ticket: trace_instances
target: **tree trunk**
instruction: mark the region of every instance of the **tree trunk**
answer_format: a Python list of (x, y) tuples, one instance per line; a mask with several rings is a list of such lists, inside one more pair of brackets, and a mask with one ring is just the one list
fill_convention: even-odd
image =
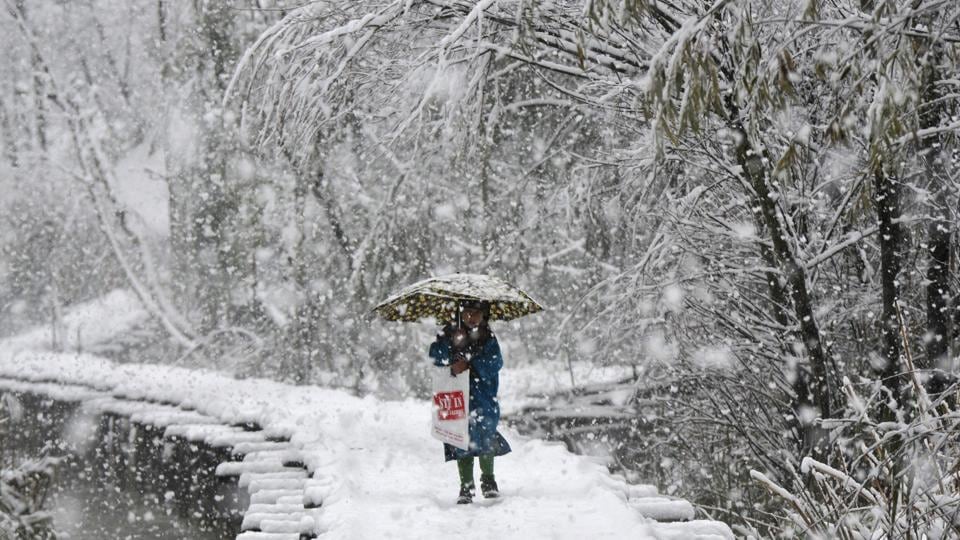
[[(794, 314), (800, 325), (799, 336), (803, 343), (812, 376), (807, 381), (803, 370), (799, 369), (794, 387), (799, 393), (794, 407), (799, 408), (809, 403), (817, 409), (820, 417), (829, 418), (831, 413), (831, 398), (826, 354), (822, 345), (819, 328), (816, 321), (811, 298), (806, 283), (806, 272), (801, 263), (797, 261), (786, 238), (786, 234), (777, 214), (776, 202), (770, 192), (768, 184), (768, 171), (761, 163), (759, 157), (750, 153), (751, 148), (745, 131), (739, 127), (743, 142), (737, 147), (736, 158), (745, 182), (752, 188), (754, 200), (759, 208), (760, 217), (773, 246), (772, 255), (786, 280), (784, 290), (778, 290), (779, 284), (771, 289), (774, 302), (786, 299), (787, 294), (792, 302)], [(827, 451), (822, 445), (822, 431), (805, 425), (803, 447), (811, 451), (815, 457)], [(778, 276), (768, 276), (772, 284), (779, 281)]]
[[(901, 226), (897, 221), (901, 215), (901, 192), (898, 182), (884, 171), (881, 164), (874, 168), (875, 201), (879, 225), (880, 263), (881, 269), (880, 276), (882, 292), (881, 338), (883, 366), (879, 371), (884, 385), (891, 393), (893, 397), (899, 400), (901, 387), (899, 373), (900, 373), (901, 337), (897, 306), (899, 298), (898, 276), (901, 268), (902, 239)], [(893, 419), (893, 411), (887, 410), (887, 419)]]
[[(238, 54), (233, 40), (236, 12), (225, 0), (207, 0), (194, 2), (192, 32), (171, 40), (176, 46), (181, 41), (195, 40), (196, 50), (185, 48), (186, 56), (178, 59), (181, 64), (193, 67), (193, 71), (172, 71), (169, 77), (187, 77), (193, 81), (188, 87), (192, 89), (173, 110), (182, 112), (183, 123), (192, 125), (196, 138), (187, 150), (193, 155), (170, 156), (170, 192), (171, 236), (182, 300), (193, 305), (198, 312), (201, 333), (236, 324), (241, 309), (231, 303), (232, 285), (243, 280), (251, 269), (243, 262), (249, 260), (240, 242), (231, 243), (225, 235), (239, 205), (230, 188), (229, 161), (237, 149), (228, 127), (218, 113), (230, 66)], [(157, 2), (159, 32), (169, 40), (167, 4)]]
[(315, 294), (310, 290), (307, 261), (303, 252), (306, 232), (305, 206), (308, 189), (307, 179), (298, 176), (294, 189), (294, 217), (298, 238), (291, 256), (292, 261), (293, 279), (297, 294), (297, 301), (292, 328), (294, 348), (288, 355), (290, 363), (284, 377), (290, 377), (296, 384), (305, 384), (308, 380), (312, 362), (314, 324), (312, 308)]
[[(30, 54), (33, 90), (34, 120), (35, 135), (41, 154), (45, 156), (48, 148), (47, 135), (47, 113), (46, 106), (47, 94), (46, 87), (43, 77), (43, 61), (35, 47)], [(17, 0), (14, 6), (24, 24), (28, 24), (28, 14), (25, 0)]]
[[(949, 303), (950, 294), (949, 277), (949, 266), (953, 228), (947, 201), (948, 197), (945, 155), (942, 136), (932, 135), (920, 140), (920, 151), (923, 155), (925, 172), (929, 183), (931, 213), (928, 228), (927, 249), (929, 257), (926, 275), (927, 285), (927, 312), (926, 365), (921, 367), (933, 368), (941, 365), (948, 355), (951, 341)], [(923, 74), (922, 101), (920, 107), (920, 129), (934, 128), (939, 125), (945, 112), (937, 85), (939, 74), (939, 65), (942, 60), (942, 45), (934, 42), (926, 56)]]
[(4, 160), (14, 169), (19, 168), (19, 154), (17, 144), (17, 137), (14, 132), (15, 121), (11, 118), (12, 114), (5, 101), (0, 96), (0, 133), (3, 156)]
[(166, 11), (165, 0), (157, 0), (157, 12), (158, 34), (160, 43), (165, 43), (167, 38), (167, 28)]

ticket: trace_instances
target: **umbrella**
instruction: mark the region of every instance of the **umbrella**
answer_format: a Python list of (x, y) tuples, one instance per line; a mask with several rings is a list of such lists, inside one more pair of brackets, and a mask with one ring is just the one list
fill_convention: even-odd
[(479, 274), (457, 274), (429, 278), (406, 287), (376, 306), (373, 311), (388, 320), (410, 322), (433, 316), (438, 321), (453, 321), (457, 317), (459, 302), (464, 301), (481, 301), (488, 302), (490, 306), (489, 319), (494, 320), (510, 320), (541, 311), (543, 307), (518, 288), (498, 278)]

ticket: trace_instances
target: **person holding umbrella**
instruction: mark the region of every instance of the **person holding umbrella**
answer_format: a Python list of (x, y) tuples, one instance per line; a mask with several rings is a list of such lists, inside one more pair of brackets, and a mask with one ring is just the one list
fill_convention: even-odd
[[(511, 447), (497, 430), (500, 417), (498, 400), (499, 374), (503, 361), (499, 345), (488, 324), (490, 320), (507, 321), (542, 311), (543, 307), (520, 289), (495, 276), (458, 273), (428, 278), (403, 288), (373, 308), (373, 312), (387, 320), (409, 322), (430, 319), (447, 323), (428, 351), (435, 365), (448, 369), (453, 376), (469, 371), (469, 388), (464, 387), (460, 395), (469, 393), (469, 404), (464, 436), (469, 442), (460, 447), (448, 443), (454, 439), (437, 435), (436, 422), (433, 435), (443, 441), (446, 461), (457, 460), (460, 477), (460, 493), (457, 504), (471, 503), (475, 492), (474, 475), (474, 457), (479, 458), (481, 471), (481, 492), (486, 497), (499, 497), (499, 491), (493, 471), (494, 457), (508, 453)], [(441, 421), (441, 409), (434, 409), (434, 422)], [(461, 417), (453, 420), (461, 422)]]
[(469, 415), (470, 446), (467, 451), (448, 444), (444, 444), (445, 461), (457, 460), (460, 488), (457, 504), (470, 504), (475, 491), (474, 476), (474, 457), (478, 457), (481, 471), (480, 486), (482, 495), (486, 498), (495, 498), (500, 495), (494, 474), (494, 457), (510, 452), (510, 446), (497, 429), (500, 413), (497, 395), (499, 383), (499, 371), (504, 364), (499, 345), (488, 324), (490, 306), (486, 301), (460, 301), (459, 324), (447, 324), (430, 347), (429, 355), (437, 366), (449, 366), (452, 375), (457, 375), (465, 371), (470, 370)]

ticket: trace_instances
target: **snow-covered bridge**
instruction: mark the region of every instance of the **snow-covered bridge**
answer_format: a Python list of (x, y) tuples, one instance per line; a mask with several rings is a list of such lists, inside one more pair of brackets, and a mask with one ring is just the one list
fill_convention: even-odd
[(181, 475), (203, 485), (181, 493), (175, 489), (166, 496), (175, 504), (184, 498), (210, 497), (222, 502), (231, 497), (229, 486), (239, 495), (239, 540), (294, 540), (319, 536), (335, 538), (425, 538), (451, 535), (467, 538), (733, 538), (729, 527), (719, 522), (693, 520), (693, 508), (685, 501), (659, 496), (653, 486), (629, 484), (592, 459), (570, 453), (562, 444), (524, 437), (507, 429), (514, 452), (496, 462), (503, 498), (464, 506), (454, 505), (457, 483), (456, 469), (443, 461), (440, 445), (428, 436), (430, 405), (421, 400), (387, 401), (370, 396), (359, 398), (342, 391), (253, 379), (240, 380), (214, 372), (150, 364), (116, 363), (92, 354), (46, 352), (26, 345), (36, 340), (0, 341), (0, 391), (46, 400), (83, 421), (69, 421), (70, 436), (75, 442), (108, 425), (119, 432), (111, 439), (129, 442), (101, 450), (127, 466), (135, 466), (144, 450), (143, 433), (152, 434), (168, 447), (162, 459), (173, 460)]

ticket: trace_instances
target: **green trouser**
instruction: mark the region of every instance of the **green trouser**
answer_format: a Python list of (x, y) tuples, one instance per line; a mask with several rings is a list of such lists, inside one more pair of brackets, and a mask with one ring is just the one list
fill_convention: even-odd
[[(457, 460), (461, 485), (464, 486), (474, 486), (474, 458), (471, 456)], [(479, 460), (482, 477), (487, 477), (493, 480), (494, 474), (494, 455), (480, 456)]]

